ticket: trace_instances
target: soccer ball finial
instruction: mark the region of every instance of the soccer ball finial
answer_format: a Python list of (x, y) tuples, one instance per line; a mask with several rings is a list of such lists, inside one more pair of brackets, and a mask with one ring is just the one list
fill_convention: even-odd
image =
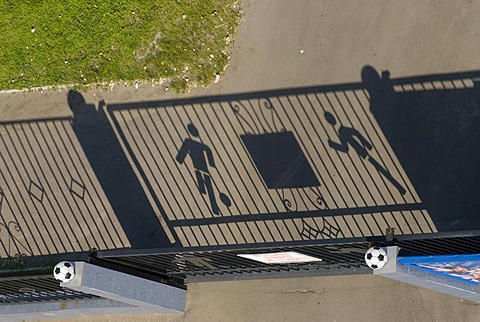
[(57, 280), (59, 280), (64, 283), (68, 282), (73, 279), (74, 275), (75, 275), (74, 271), (74, 267), (72, 263), (66, 261), (62, 261), (55, 265), (53, 272), (54, 278)]
[(387, 263), (388, 259), (388, 257), (385, 249), (381, 247), (377, 246), (376, 246), (369, 248), (365, 255), (365, 260), (368, 266), (373, 269), (377, 269), (381, 268)]

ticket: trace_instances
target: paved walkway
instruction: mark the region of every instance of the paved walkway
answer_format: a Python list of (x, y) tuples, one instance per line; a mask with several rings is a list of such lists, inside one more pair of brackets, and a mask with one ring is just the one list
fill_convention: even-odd
[(478, 217), (478, 120), (480, 101), (477, 84), (479, 66), (478, 4), (465, 1), (433, 6), (428, 1), (323, 3), (314, 1), (245, 1), (245, 19), (238, 32), (231, 64), (218, 84), (180, 97), (159, 87), (141, 86), (138, 90), (119, 88), (111, 92), (90, 92), (81, 96), (70, 93), (41, 93), (7, 94), (0, 96), (0, 212), (0, 258), (21, 253), (32, 255), (124, 247), (187, 246), (340, 238), (382, 235), (386, 227), (395, 227), (397, 233), (412, 234), (480, 228)]

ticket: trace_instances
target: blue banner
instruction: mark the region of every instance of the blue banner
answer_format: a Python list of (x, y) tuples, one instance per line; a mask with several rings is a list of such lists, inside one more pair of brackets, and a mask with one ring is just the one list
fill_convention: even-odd
[(424, 256), (418, 256), (398, 257), (397, 264), (403, 265), (441, 275), (475, 285), (480, 285), (480, 254), (470, 254), (466, 255), (446, 255)]

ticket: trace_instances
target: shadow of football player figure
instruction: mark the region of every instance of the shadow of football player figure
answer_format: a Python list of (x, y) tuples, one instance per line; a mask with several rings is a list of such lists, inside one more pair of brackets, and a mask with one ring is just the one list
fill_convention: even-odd
[[(368, 155), (368, 151), (373, 148), (370, 143), (358, 130), (341, 125), (338, 131), (338, 135), (341, 143), (337, 143), (329, 139), (328, 143), (331, 148), (344, 153), (348, 153), (350, 145), (361, 158), (369, 161), (375, 168), (381, 174), (389, 181), (393, 184), (400, 194), (404, 195), (406, 191), (393, 177), (388, 171), (371, 156)], [(325, 112), (325, 117), (328, 123), (334, 126), (337, 124), (335, 117), (330, 112)]]
[[(214, 192), (208, 166), (215, 167), (216, 167), (211, 149), (207, 145), (189, 138), (186, 138), (182, 144), (176, 158), (176, 159), (181, 165), (189, 154), (193, 164), (198, 186), (198, 189), (201, 194), (208, 194), (212, 212), (217, 215), (221, 213), (220, 212)], [(198, 129), (192, 124), (188, 124), (187, 128), (190, 134), (194, 137), (199, 137)], [(221, 193), (219, 195), (221, 201), (228, 207), (232, 204), (230, 200), (225, 194)], [(208, 165), (207, 164), (208, 159)]]

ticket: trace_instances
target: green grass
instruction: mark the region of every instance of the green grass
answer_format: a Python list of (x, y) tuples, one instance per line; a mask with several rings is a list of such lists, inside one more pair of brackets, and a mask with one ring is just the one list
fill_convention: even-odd
[(118, 0), (114, 1), (46, 0), (0, 0), (0, 89), (29, 88), (39, 86), (65, 84), (95, 84), (114, 81), (153, 80), (168, 78), (174, 88), (181, 91), (194, 84), (208, 85), (215, 77), (216, 73), (221, 73), (228, 62), (231, 39), (240, 18), (240, 7), (236, 0)]

